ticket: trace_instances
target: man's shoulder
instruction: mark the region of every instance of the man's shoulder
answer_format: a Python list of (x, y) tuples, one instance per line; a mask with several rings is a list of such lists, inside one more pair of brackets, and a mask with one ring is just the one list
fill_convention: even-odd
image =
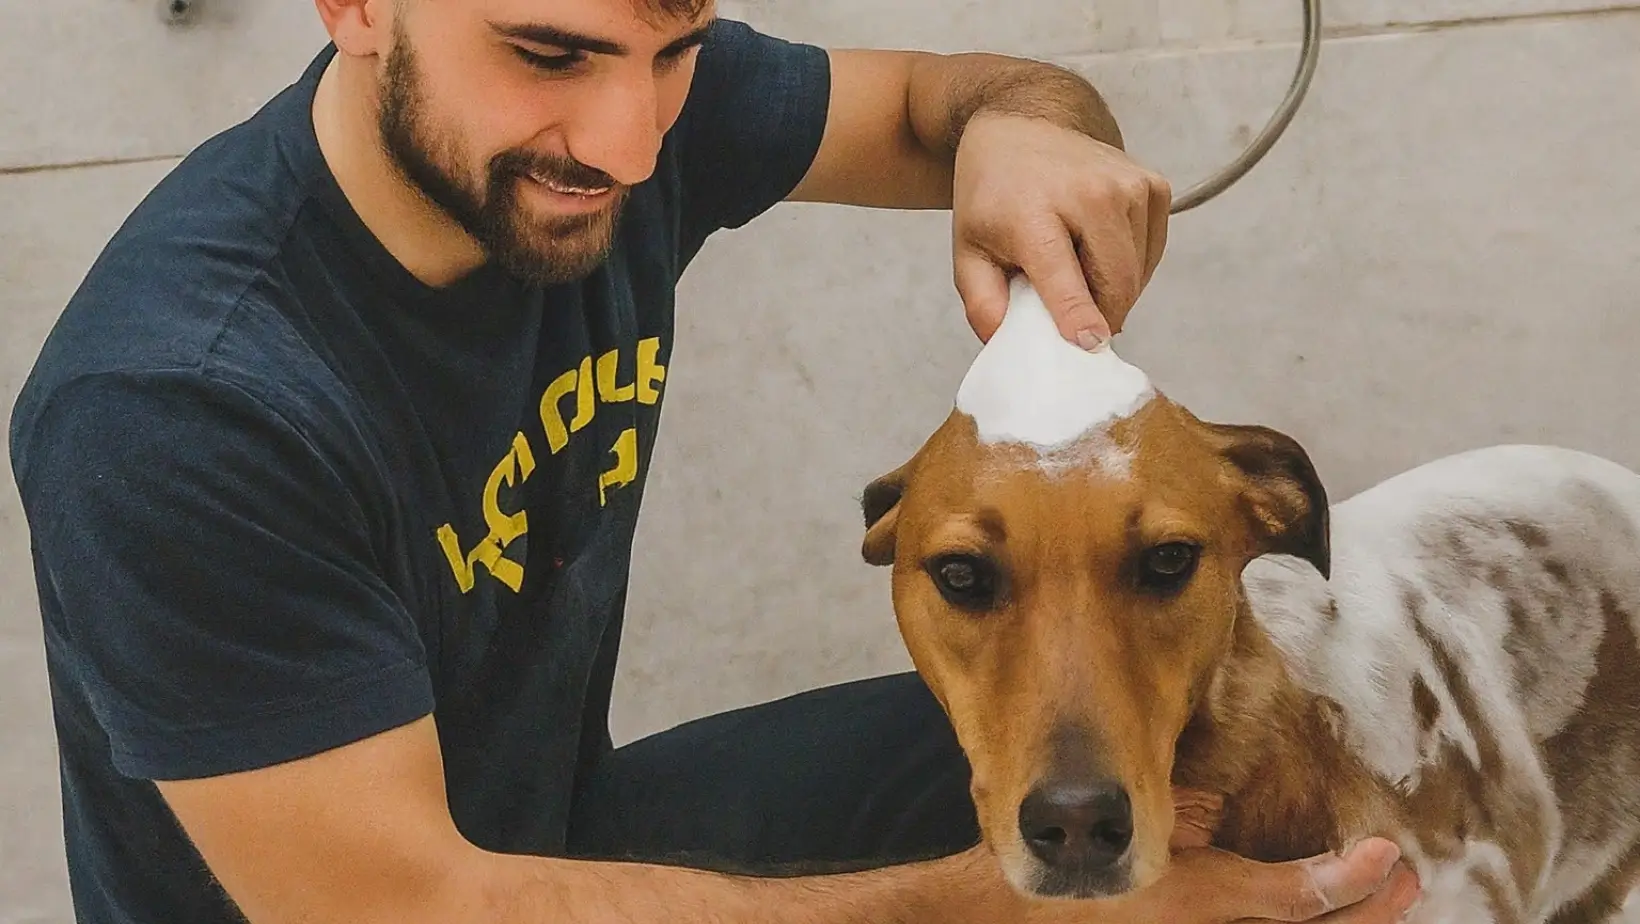
[(195, 361), (223, 319), (281, 256), (300, 217), (317, 203), (316, 142), (303, 136), (321, 55), (302, 76), (245, 119), (200, 143), (148, 191), (107, 242), (62, 311), (52, 338), (87, 364), (131, 359), (174, 364)]
[[(248, 388), (278, 389), (280, 381), (310, 374), (294, 337), (270, 336), (269, 326), (291, 325), (283, 301), (300, 297), (280, 263), (286, 261), (293, 228), (317, 206), (315, 188), (291, 130), (303, 106), (311, 71), (246, 120), (204, 141), (154, 186), (111, 237), (65, 305), (42, 346), (14, 406), (13, 438), (61, 391), (95, 381), (102, 388), (149, 373), (212, 375)], [(249, 364), (232, 359), (237, 340), (256, 328), (261, 330), (263, 360)]]
[(174, 237), (166, 241), (158, 231), (138, 230), (113, 239), (67, 304), (44, 341), (14, 402), (11, 431), (14, 462), (48, 410), (90, 416), (116, 414), (129, 404), (131, 411), (168, 393), (213, 401), (231, 393), (282, 410), (301, 407), (295, 396), (317, 390), (330, 371), (317, 351), (302, 335), (291, 307), (302, 295), (289, 289), (288, 275), (269, 269), (276, 256), (260, 247), (254, 236), (229, 234), (225, 224), (190, 220), (183, 212), (175, 212)]
[[(191, 342), (205, 339), (179, 326), (151, 325), (132, 333), (129, 352), (120, 355), (117, 327), (96, 338), (68, 338), (45, 349), (13, 403), (8, 438), (13, 475), (20, 487), (26, 484), (30, 467), (40, 457), (66, 461), (91, 453), (111, 454), (161, 442), (179, 455), (276, 447), (289, 460), (323, 458), (335, 464), (354, 457), (357, 446), (351, 435), (367, 417), (317, 351), (285, 333), (290, 330), (282, 314), (247, 300), (242, 313), (220, 326), (220, 335), (213, 344), (180, 348), (164, 343), (168, 330)], [(88, 344), (83, 354), (73, 351), (78, 343)], [(272, 325), (285, 327), (268, 337)]]
[[(823, 46), (774, 34), (742, 20), (719, 18), (712, 22), (701, 48), (689, 94), (680, 113), (680, 126), (703, 119), (736, 122), (748, 106), (770, 105), (778, 108), (829, 101), (830, 55)], [(779, 113), (789, 117), (795, 113)]]
[(813, 162), (828, 122), (831, 85), (830, 57), (823, 47), (768, 34), (744, 22), (721, 18), (713, 24), (700, 51), (690, 90), (673, 131), (679, 180), (683, 190), (685, 252), (689, 252), (718, 229), (740, 227), (787, 197)]

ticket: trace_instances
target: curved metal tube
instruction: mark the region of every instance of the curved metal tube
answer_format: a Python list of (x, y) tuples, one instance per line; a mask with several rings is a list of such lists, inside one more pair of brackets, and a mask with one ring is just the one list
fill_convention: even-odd
[(1237, 158), (1220, 171), (1174, 197), (1170, 210), (1171, 215), (1183, 212), (1202, 204), (1217, 196), (1247, 173), (1272, 147), (1291, 121), (1306, 94), (1316, 69), (1321, 41), (1321, 0), (1301, 0), (1304, 17), (1303, 41), (1299, 63), (1285, 98), (1259, 134)]

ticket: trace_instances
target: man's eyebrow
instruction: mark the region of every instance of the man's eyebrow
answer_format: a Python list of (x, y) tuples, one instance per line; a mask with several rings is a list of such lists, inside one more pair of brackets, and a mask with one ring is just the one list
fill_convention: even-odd
[(662, 54), (680, 52), (694, 46), (702, 45), (707, 39), (717, 18), (714, 17), (670, 43), (663, 50)]
[[(554, 48), (615, 56), (624, 56), (630, 53), (629, 49), (620, 43), (564, 29), (544, 23), (506, 23), (490, 22), (491, 28), (500, 35)], [(715, 21), (715, 17), (666, 45), (661, 54), (671, 54), (704, 43)]]

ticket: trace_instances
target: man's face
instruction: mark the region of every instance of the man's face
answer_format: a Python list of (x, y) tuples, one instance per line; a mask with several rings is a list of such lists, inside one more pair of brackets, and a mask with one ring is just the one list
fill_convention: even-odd
[(664, 134), (677, 119), (692, 79), (698, 43), (715, 7), (710, 0), (398, 0), (392, 19), (392, 42), (381, 74), (379, 126), (383, 147), (413, 185), (468, 232), (505, 269), (544, 285), (582, 279), (608, 254), (619, 214), (631, 186), (650, 177)]

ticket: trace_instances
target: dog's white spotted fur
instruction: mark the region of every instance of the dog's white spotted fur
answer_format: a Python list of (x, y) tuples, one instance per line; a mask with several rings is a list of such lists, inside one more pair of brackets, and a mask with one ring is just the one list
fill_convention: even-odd
[[(1605, 740), (1597, 753), (1579, 754), (1572, 772), (1593, 780), (1593, 792), (1613, 805), (1570, 805), (1556, 795), (1551, 741), (1586, 709), (1602, 643), (1609, 631), (1640, 632), (1640, 475), (1606, 460), (1570, 450), (1529, 446), (1502, 446), (1458, 454), (1412, 469), (1332, 507), (1333, 577), (1328, 583), (1306, 565), (1275, 556), (1254, 561), (1243, 575), (1252, 612), (1283, 652), (1297, 683), (1341, 706), (1343, 739), (1392, 792), (1411, 793), (1423, 785), (1443, 743), (1450, 742), (1478, 773), (1498, 777), (1510, 804), (1526, 807), (1548, 862), (1526, 881), (1518, 881), (1500, 845), (1472, 836), (1455, 855), (1436, 857), (1409, 835), (1399, 841), (1422, 876), (1424, 897), (1416, 924), (1542, 922), (1603, 877), (1640, 838), (1640, 741)], [(1493, 918), (1478, 872), (1488, 873), (1518, 914)], [(1420, 682), (1440, 707), (1431, 727), (1420, 720), (1414, 688)]]
[(1022, 275), (1011, 281), (1009, 303), (999, 328), (977, 355), (956, 393), (956, 409), (974, 420), (981, 443), (1016, 443), (1030, 446), (1047, 455), (1098, 435), (1101, 428), (1134, 413), (1156, 394), (1145, 373), (1121, 359), (1107, 343), (1090, 352), (1068, 341), (1058, 330), (1042, 299)]

